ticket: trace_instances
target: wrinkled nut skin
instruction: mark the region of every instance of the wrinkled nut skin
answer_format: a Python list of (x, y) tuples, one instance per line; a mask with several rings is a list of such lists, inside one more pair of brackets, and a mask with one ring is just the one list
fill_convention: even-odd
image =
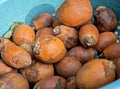
[(116, 26), (117, 28), (118, 23), (116, 14), (114, 13), (112, 9), (101, 6), (100, 6), (95, 10), (94, 15), (94, 23), (98, 28), (100, 32), (111, 31), (115, 30)]
[(52, 22), (52, 18), (50, 14), (48, 13), (42, 13), (40, 14), (34, 19), (33, 24), (36, 30), (39, 30), (43, 28), (48, 27), (50, 26)]
[(75, 76), (72, 76), (68, 78), (67, 79), (66, 89), (76, 89)]
[(45, 35), (40, 38), (36, 39), (36, 40), (33, 44), (33, 51), (35, 55), (36, 58), (41, 61), (45, 63), (55, 63), (61, 60), (65, 55), (67, 51), (62, 41), (58, 38), (54, 36), (50, 35)]
[(31, 58), (34, 58), (34, 55), (32, 51), (32, 44), (30, 43), (24, 43), (19, 46), (22, 47), (24, 49), (30, 54)]
[(47, 77), (55, 75), (54, 74), (54, 68), (52, 64), (48, 64), (42, 63), (38, 61), (37, 62), (33, 64), (28, 67), (23, 69), (22, 74), (27, 78), (29, 82), (34, 83), (35, 83), (42, 79)]
[(27, 52), (22, 48), (14, 44), (8, 44), (10, 45), (6, 45), (3, 49), (1, 53), (1, 58), (2, 56), (3, 61), (11, 67), (18, 69), (26, 67), (30, 65), (32, 61), (31, 57), (28, 52)]
[(77, 46), (75, 47), (74, 47), (68, 51), (67, 55), (69, 56), (73, 56), (74, 57), (78, 60), (83, 64), (95, 58), (93, 57), (95, 56), (97, 52), (92, 48), (87, 48), (87, 49), (82, 46)]
[(29, 84), (26, 78), (24, 77), (19, 73), (14, 72), (10, 72), (8, 73), (7, 73), (0, 77), (0, 86), (1, 84), (0, 89), (29, 89)]
[(84, 25), (80, 28), (79, 33), (79, 39), (81, 43), (84, 47), (93, 47), (97, 44), (99, 37), (99, 32), (96, 26), (92, 24), (87, 24), (85, 25)]
[(120, 51), (120, 43), (116, 43), (112, 44), (107, 47), (103, 50), (103, 56), (108, 59), (114, 59), (120, 57), (120, 53), (119, 55)]
[(80, 26), (86, 23), (91, 19), (92, 15), (92, 8), (91, 4), (89, 0), (65, 0), (62, 4), (57, 11), (56, 16), (57, 18), (58, 16), (58, 18), (61, 23), (66, 25), (69, 26), (75, 27)]
[(61, 61), (55, 64), (55, 68), (58, 74), (63, 77), (66, 78), (67, 78), (71, 76), (75, 76), (78, 70), (79, 70), (82, 65), (77, 59), (74, 58), (76, 57), (64, 57)]
[(58, 18), (56, 16), (52, 23), (52, 28), (54, 28), (59, 25), (61, 25), (61, 24)]
[(76, 78), (76, 84), (78, 89), (97, 89), (101, 87), (114, 81), (115, 79), (115, 65), (113, 64), (114, 63), (105, 59), (95, 59), (97, 60), (93, 60), (89, 62), (82, 66), (77, 73)]
[(107, 47), (112, 44), (117, 42), (117, 38), (113, 32), (102, 32), (104, 33), (100, 33), (98, 41), (94, 48), (96, 48), (94, 49), (98, 52), (101, 52)]
[(13, 44), (15, 44), (13, 42), (7, 39), (5, 39), (5, 38), (0, 36), (0, 54), (2, 50), (6, 45)]
[(48, 77), (43, 79), (36, 83), (33, 89), (56, 89), (55, 86), (56, 88), (56, 84), (58, 84), (58, 80), (60, 80), (61, 85), (61, 89), (65, 89), (66, 85), (66, 80), (63, 78), (59, 76), (50, 76), (52, 77)]
[(0, 60), (0, 76), (6, 73), (13, 71), (13, 68), (10, 67), (3, 62), (1, 58)]
[(50, 28), (45, 28), (41, 29), (36, 32), (36, 39), (44, 35), (52, 35), (53, 33), (52, 29), (53, 31), (53, 29), (49, 27)]
[(35, 39), (35, 33), (33, 28), (28, 25), (24, 24), (19, 25), (14, 31), (13, 34), (12, 39), (15, 44), (20, 45), (23, 43), (33, 43)]
[(77, 43), (79, 39), (78, 36), (78, 30), (77, 30), (74, 28), (63, 25), (58, 25), (60, 26), (56, 26), (53, 30), (53, 35), (54, 35), (62, 40), (66, 48), (70, 48), (74, 47)]
[(110, 60), (113, 61), (116, 66), (116, 79), (119, 79), (120, 77), (120, 57), (113, 59)]

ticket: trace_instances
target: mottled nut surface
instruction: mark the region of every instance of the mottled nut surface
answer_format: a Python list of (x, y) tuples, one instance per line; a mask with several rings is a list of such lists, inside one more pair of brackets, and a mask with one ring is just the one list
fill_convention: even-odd
[(94, 23), (98, 28), (100, 32), (111, 31), (115, 30), (115, 29), (118, 24), (117, 17), (115, 13), (114, 11), (113, 13), (113, 10), (109, 8), (101, 6), (100, 6), (95, 10), (94, 15)]

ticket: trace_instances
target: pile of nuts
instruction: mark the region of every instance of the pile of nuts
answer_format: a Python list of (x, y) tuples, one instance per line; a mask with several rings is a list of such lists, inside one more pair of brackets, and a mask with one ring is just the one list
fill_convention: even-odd
[[(65, 0), (56, 12), (54, 20), (51, 14), (47, 13), (40, 13), (33, 21), (33, 26), (25, 24), (21, 24), (15, 28), (10, 39), (6, 39), (5, 37), (0, 37), (0, 51), (1, 55), (0, 64), (0, 89), (96, 89), (108, 84), (114, 81), (120, 77), (120, 44), (117, 40), (117, 36), (114, 32), (118, 24), (117, 16), (113, 10), (104, 6), (100, 6), (93, 12), (92, 6), (89, 0)], [(93, 15), (94, 20), (91, 19)], [(30, 88), (31, 84), (34, 86)]]

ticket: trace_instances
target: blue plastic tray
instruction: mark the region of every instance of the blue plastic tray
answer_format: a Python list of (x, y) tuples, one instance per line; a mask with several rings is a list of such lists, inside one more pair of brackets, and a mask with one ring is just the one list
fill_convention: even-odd
[[(15, 21), (21, 21), (26, 23), (27, 24), (31, 24), (31, 23), (33, 19), (34, 18), (40, 13), (47, 12), (53, 14), (64, 0), (0, 0), (0, 36), (1, 36), (8, 31), (9, 28), (11, 24)], [(118, 20), (120, 20), (120, 0), (90, 0), (92, 4), (93, 8), (94, 11), (95, 9), (95, 8), (101, 5), (101, 6), (105, 6), (110, 8), (114, 10), (118, 17)], [(120, 89), (120, 81), (119, 79), (114, 82), (105, 86), (106, 87), (99, 88), (102, 89)], [(120, 34), (120, 26), (117, 26), (119, 27), (115, 30), (119, 32), (119, 36)], [(120, 24), (120, 21), (119, 22)]]

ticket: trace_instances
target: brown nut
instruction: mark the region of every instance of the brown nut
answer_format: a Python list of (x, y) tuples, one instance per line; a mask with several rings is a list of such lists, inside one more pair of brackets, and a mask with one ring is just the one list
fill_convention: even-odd
[(112, 9), (102, 6), (100, 6), (95, 10), (94, 15), (94, 23), (98, 28), (100, 32), (111, 31), (115, 30), (116, 26), (117, 28), (118, 23), (116, 14), (114, 13)]
[(113, 59), (110, 60), (113, 61), (116, 66), (116, 79), (119, 79), (120, 77), (120, 57)]
[(52, 22), (52, 18), (50, 14), (48, 13), (42, 13), (38, 15), (33, 22), (33, 24), (36, 30), (43, 29), (41, 28), (49, 27), (50, 26)]
[(42, 63), (39, 61), (36, 62), (28, 67), (23, 69), (22, 72), (23, 75), (27, 78), (29, 82), (34, 83), (35, 83), (42, 79), (47, 77), (55, 75), (54, 74), (54, 68), (52, 64), (48, 64)]
[(76, 89), (75, 76), (72, 76), (68, 78), (67, 79), (66, 89)]
[(55, 63), (61, 60), (65, 55), (67, 51), (62, 41), (58, 38), (54, 36), (50, 35), (45, 35), (37, 39), (36, 40), (33, 44), (33, 51), (37, 59), (45, 63)]
[(79, 39), (81, 43), (84, 47), (93, 47), (97, 44), (99, 36), (99, 32), (96, 26), (92, 24), (87, 24), (85, 25), (84, 25), (80, 28), (79, 33)]
[(6, 73), (13, 71), (13, 68), (10, 67), (3, 62), (1, 58), (0, 60), (0, 76)]
[(74, 28), (63, 25), (58, 25), (60, 26), (56, 26), (53, 30), (53, 35), (54, 35), (62, 40), (66, 48), (72, 48), (73, 47), (77, 44), (78, 40), (78, 31)]
[(24, 77), (19, 73), (14, 72), (11, 72), (7, 73), (0, 77), (0, 89), (29, 89), (29, 85), (27, 79)]
[(102, 32), (104, 33), (100, 33), (98, 41), (94, 48), (96, 48), (94, 49), (98, 52), (101, 52), (107, 47), (112, 44), (117, 42), (117, 38), (113, 32)]
[(56, 14), (56, 15), (61, 23), (66, 25), (69, 26), (75, 27), (80, 26), (86, 23), (91, 19), (92, 15), (92, 8), (91, 4), (89, 0), (65, 0), (59, 8)]
[(52, 27), (54, 28), (59, 25), (61, 25), (61, 24), (58, 18), (56, 16), (52, 23)]
[(116, 43), (112, 44), (107, 47), (103, 50), (103, 53), (102, 53), (105, 58), (110, 59), (114, 59), (120, 57), (120, 53), (119, 55), (120, 51), (120, 43)]
[(73, 56), (74, 57), (78, 60), (83, 64), (95, 58), (93, 57), (95, 56), (97, 52), (92, 48), (87, 48), (87, 49), (82, 46), (77, 46), (75, 47), (74, 47), (68, 51), (67, 55), (69, 56)]
[(97, 89), (101, 87), (114, 81), (115, 79), (115, 66), (112, 61), (109, 61), (105, 59), (95, 59), (97, 60), (93, 60), (87, 63), (81, 67), (77, 73), (76, 78), (76, 84), (78, 89)]
[(41, 80), (37, 83), (35, 85), (33, 89), (59, 89), (55, 87), (60, 86), (60, 89), (65, 89), (66, 85), (66, 80), (63, 78), (59, 76), (50, 76), (52, 77), (48, 77)]
[(120, 77), (120, 57), (113, 59), (110, 60), (113, 61), (114, 65), (115, 63), (116, 69), (116, 79), (119, 79)]
[(45, 28), (41, 29), (36, 32), (36, 39), (44, 35), (52, 35), (53, 33), (53, 29), (49, 27), (50, 28)]
[(66, 78), (70, 77), (71, 76), (75, 76), (77, 72), (82, 65), (79, 61), (74, 58), (76, 57), (64, 57), (61, 61), (55, 64), (55, 68), (58, 74), (63, 77)]
[(35, 33), (33, 29), (33, 28), (28, 25), (24, 24), (19, 25), (14, 31), (13, 34), (12, 39), (15, 44), (20, 45), (23, 43), (33, 43), (35, 39)]
[[(26, 51), (22, 48), (16, 45), (11, 42), (10, 43), (8, 41), (5, 46), (1, 52), (1, 56), (4, 62), (10, 66), (11, 67), (19, 69), (22, 68), (26, 67), (30, 65), (32, 61), (31, 57), (27, 51)], [(9, 45), (7, 44), (9, 43)]]
[(2, 37), (0, 37), (0, 52), (1, 52), (4, 46), (4, 38)]

